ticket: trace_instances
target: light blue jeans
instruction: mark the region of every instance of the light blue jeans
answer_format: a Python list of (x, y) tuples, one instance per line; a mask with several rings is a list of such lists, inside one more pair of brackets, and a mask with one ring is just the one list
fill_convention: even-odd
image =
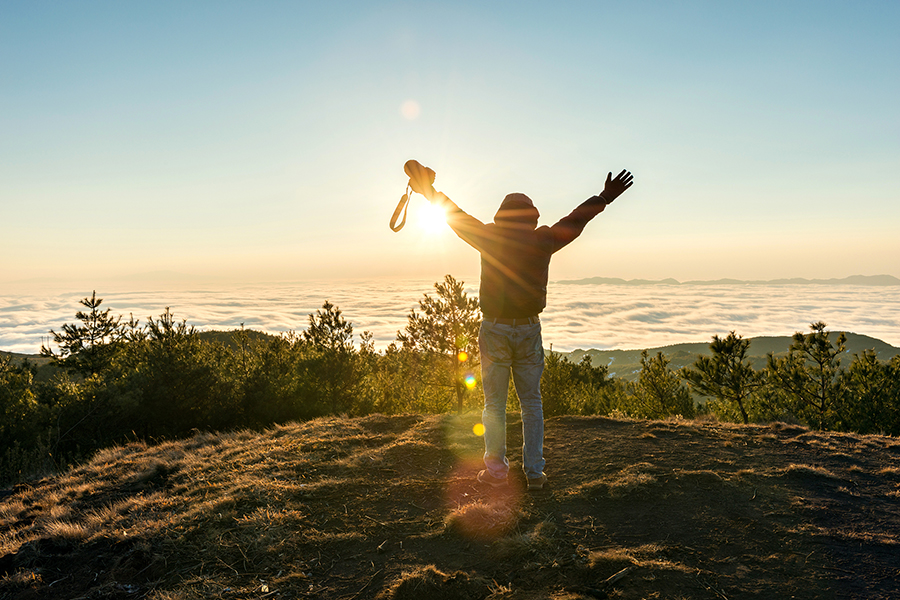
[(544, 366), (544, 354), (542, 345), (541, 324), (504, 325), (485, 320), (481, 325), (479, 334), (482, 380), (485, 402), (482, 418), (485, 448), (484, 461), (487, 470), (495, 478), (506, 479), (510, 467), (506, 455), (506, 408), (510, 374), (512, 372), (516, 392), (519, 399), (523, 429), (523, 467), (527, 478), (538, 478), (542, 475), (545, 462), (543, 456), (543, 415), (540, 382)]

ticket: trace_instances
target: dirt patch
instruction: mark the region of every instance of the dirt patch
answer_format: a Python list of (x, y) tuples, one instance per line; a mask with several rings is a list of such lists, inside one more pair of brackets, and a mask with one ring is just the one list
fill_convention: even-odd
[(900, 464), (900, 441), (887, 437), (815, 432), (791, 425), (749, 426), (687, 421), (649, 422), (590, 417), (548, 419), (546, 429), (547, 489), (528, 494), (520, 469), (521, 423), (511, 414), (508, 433), (513, 469), (510, 487), (494, 489), (475, 482), (483, 446), (472, 429), (479, 415), (329, 418), (257, 432), (203, 435), (155, 446), (137, 444), (101, 451), (94, 460), (58, 477), (18, 487), (0, 501), (0, 598), (318, 598), (340, 600), (368, 598), (576, 599), (595, 598), (900, 598)]

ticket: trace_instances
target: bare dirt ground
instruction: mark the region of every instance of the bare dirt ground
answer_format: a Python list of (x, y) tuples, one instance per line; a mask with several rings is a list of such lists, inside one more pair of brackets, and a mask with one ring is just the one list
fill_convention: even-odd
[(790, 425), (750, 426), (684, 421), (657, 422), (569, 417), (546, 422), (547, 490), (527, 493), (520, 470), (521, 423), (511, 414), (508, 428), (514, 479), (508, 489), (498, 491), (475, 483), (482, 447), (472, 428), (479, 414), (323, 419), (256, 432), (198, 434), (187, 440), (150, 445), (136, 444), (100, 451), (91, 462), (62, 475), (17, 488), (0, 501), (0, 598), (230, 598), (415, 599), (764, 598), (900, 598), (900, 439), (817, 432)]

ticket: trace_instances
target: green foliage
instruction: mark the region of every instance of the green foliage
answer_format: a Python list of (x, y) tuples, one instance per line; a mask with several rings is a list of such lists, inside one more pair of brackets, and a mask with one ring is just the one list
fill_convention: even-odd
[(0, 356), (0, 483), (5, 479), (17, 481), (37, 464), (41, 464), (49, 455), (42, 426), (48, 419), (48, 414), (37, 402), (32, 372), (30, 368), (21, 366), (13, 366), (10, 356)]
[(306, 343), (298, 336), (290, 331), (288, 334), (257, 342), (242, 352), (245, 357), (242, 361), (243, 412), (247, 417), (250, 425), (263, 426), (274, 423), (313, 418), (320, 413), (307, 401), (307, 387), (303, 379), (305, 371)]
[(677, 373), (668, 368), (669, 360), (660, 351), (655, 357), (649, 358), (646, 349), (641, 354), (641, 371), (637, 382), (632, 385), (629, 412), (632, 416), (656, 419), (672, 416), (679, 416), (692, 419), (695, 413), (694, 404), (689, 391), (685, 388)]
[(849, 369), (841, 375), (842, 407), (838, 429), (863, 433), (882, 433), (895, 436), (900, 434), (900, 356), (896, 356), (889, 362), (878, 361), (874, 351), (866, 351), (859, 355), (855, 355)]
[(692, 368), (682, 368), (681, 375), (695, 391), (705, 396), (714, 398), (726, 407), (730, 405), (737, 408), (744, 423), (749, 423), (747, 401), (751, 394), (762, 385), (762, 377), (746, 362), (746, 355), (750, 342), (732, 332), (724, 339), (714, 335), (710, 348), (712, 356), (699, 356)]
[(188, 327), (184, 321), (176, 322), (168, 307), (158, 320), (149, 318), (145, 335), (131, 343), (122, 357), (122, 370), (115, 381), (110, 382), (116, 394), (134, 415), (133, 430), (143, 436), (175, 436), (184, 434), (195, 428), (214, 429), (232, 427), (241, 415), (237, 401), (237, 383), (234, 378), (235, 366), (235, 354), (218, 343), (203, 343), (193, 327)]
[(86, 377), (98, 374), (109, 365), (115, 352), (115, 344), (121, 339), (123, 332), (120, 322), (120, 317), (113, 318), (110, 314), (110, 308), (103, 311), (98, 310), (103, 300), (97, 298), (95, 290), (90, 298), (84, 298), (79, 302), (91, 312), (77, 311), (76, 316), (82, 324), (64, 324), (62, 333), (50, 331), (54, 342), (59, 348), (59, 355), (42, 345), (41, 354), (52, 358), (57, 365), (72, 373), (76, 373)]
[(366, 388), (362, 399), (369, 411), (386, 414), (396, 414), (406, 412), (426, 413), (431, 412), (443, 412), (444, 408), (434, 409), (447, 403), (445, 389), (427, 383), (427, 372), (431, 364), (429, 357), (416, 351), (391, 343), (383, 354), (367, 353), (367, 359), (371, 365), (366, 378)]
[(447, 274), (443, 283), (435, 283), (436, 297), (427, 295), (419, 301), (420, 313), (413, 309), (408, 317), (408, 323), (403, 333), (398, 332), (397, 339), (406, 351), (422, 353), (431, 367), (426, 372), (433, 374), (430, 384), (450, 388), (455, 397), (458, 412), (462, 412), (467, 389), (465, 378), (469, 375), (473, 375), (478, 362), (478, 335), (481, 319), (477, 298), (469, 298), (464, 291), (464, 283)]
[(817, 322), (810, 325), (810, 334), (795, 333), (787, 356), (781, 359), (769, 354), (767, 371), (770, 383), (783, 392), (796, 408), (797, 414), (819, 429), (826, 429), (841, 421), (840, 400), (842, 395), (840, 369), (840, 356), (845, 350), (844, 346), (846, 338), (842, 332), (832, 344), (824, 322)]
[(342, 352), (348, 353), (352, 351), (352, 325), (343, 318), (341, 310), (326, 300), (322, 308), (309, 316), (309, 325), (302, 335), (304, 340), (314, 348), (321, 351)]
[(18, 429), (33, 411), (36, 404), (34, 394), (32, 390), (33, 374), (28, 368), (13, 366), (10, 356), (0, 356), (0, 442), (5, 442), (9, 437), (10, 433)]
[(573, 363), (558, 353), (552, 351), (546, 354), (544, 371), (541, 381), (541, 393), (545, 417), (569, 414), (609, 414), (616, 410), (622, 410), (626, 403), (623, 383), (608, 378), (608, 368), (604, 366), (593, 367), (590, 356), (585, 355), (579, 363)]
[(480, 323), (480, 312), (477, 298), (469, 298), (464, 290), (464, 283), (447, 274), (443, 283), (435, 283), (436, 298), (426, 294), (419, 302), (421, 313), (412, 310), (408, 318), (408, 323), (404, 333), (398, 333), (398, 340), (405, 345), (427, 353), (455, 356), (460, 351), (464, 351), (473, 356), (477, 356), (478, 348), (478, 331)]
[(302, 335), (307, 348), (306, 357), (302, 364), (304, 380), (317, 404), (324, 404), (319, 412), (335, 414), (352, 414), (361, 378), (360, 365), (352, 344), (352, 325), (344, 319), (339, 309), (326, 300), (322, 309), (309, 316), (309, 325)]

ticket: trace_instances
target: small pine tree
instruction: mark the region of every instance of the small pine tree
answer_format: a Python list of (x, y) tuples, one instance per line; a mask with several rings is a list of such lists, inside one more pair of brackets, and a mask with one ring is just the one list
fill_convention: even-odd
[(80, 300), (81, 305), (91, 312), (77, 311), (76, 316), (82, 324), (64, 324), (62, 333), (50, 331), (54, 342), (59, 348), (59, 355), (42, 345), (41, 355), (50, 357), (56, 365), (72, 373), (76, 373), (86, 377), (99, 374), (111, 364), (116, 345), (123, 335), (123, 328), (120, 324), (120, 317), (110, 316), (110, 308), (103, 311), (98, 310), (103, 300), (96, 297), (96, 290), (91, 297)]
[(648, 358), (648, 350), (643, 350), (641, 356), (641, 364), (642, 368), (637, 381), (632, 385), (632, 411), (634, 416), (655, 419), (663, 418), (669, 416), (680, 416), (691, 419), (695, 413), (693, 401), (688, 390), (683, 385), (678, 375), (668, 367), (670, 361), (661, 351), (653, 358)]
[(841, 380), (840, 359), (845, 350), (846, 335), (840, 332), (834, 345), (831, 341), (824, 322), (817, 322), (810, 325), (812, 331), (808, 334), (795, 333), (787, 357), (779, 358), (770, 353), (768, 357), (767, 371), (772, 382), (798, 404), (802, 412), (807, 413), (814, 427), (824, 429), (841, 418), (835, 413), (839, 408), (841, 393)]
[(11, 356), (0, 354), (0, 448), (6, 448), (15, 440), (20, 428), (30, 420), (34, 419), (34, 413), (37, 407), (33, 390), (33, 372), (26, 367), (13, 365)]
[(307, 383), (314, 388), (313, 395), (322, 397), (328, 405), (332, 414), (341, 414), (350, 411), (355, 403), (354, 393), (359, 383), (360, 376), (357, 358), (352, 342), (353, 330), (352, 324), (344, 319), (340, 309), (326, 300), (321, 310), (309, 315), (309, 325), (302, 335), (302, 339), (312, 353), (306, 363), (308, 370)]
[(604, 366), (593, 366), (590, 355), (586, 353), (578, 363), (573, 363), (559, 353), (551, 351), (545, 356), (545, 364), (541, 382), (541, 392), (545, 417), (567, 414), (607, 414), (614, 408), (612, 400), (615, 395), (615, 383), (608, 378), (608, 368)]
[(746, 403), (748, 398), (762, 383), (762, 377), (744, 360), (751, 341), (743, 339), (732, 331), (724, 339), (714, 334), (710, 348), (712, 356), (699, 356), (692, 367), (682, 368), (681, 375), (691, 386), (696, 391), (702, 395), (715, 398), (724, 404), (732, 404), (737, 407), (745, 424), (750, 423)]
[(855, 356), (848, 370), (842, 374), (841, 386), (843, 393), (840, 429), (867, 434), (878, 433), (897, 436), (900, 432), (900, 354), (888, 362), (879, 361), (874, 350), (866, 350), (861, 354)]
[(325, 351), (340, 352), (347, 352), (352, 350), (352, 341), (353, 329), (352, 324), (344, 319), (341, 309), (326, 300), (322, 308), (309, 316), (309, 325), (302, 335), (303, 339), (314, 348)]
[(420, 314), (414, 308), (408, 316), (408, 323), (403, 333), (398, 332), (397, 339), (405, 349), (420, 352), (435, 360), (441, 373), (436, 385), (451, 387), (455, 396), (458, 412), (462, 412), (467, 388), (465, 379), (478, 363), (478, 333), (481, 317), (477, 298), (469, 298), (464, 290), (464, 283), (447, 274), (443, 283), (435, 283), (436, 297), (427, 295), (419, 302)]

